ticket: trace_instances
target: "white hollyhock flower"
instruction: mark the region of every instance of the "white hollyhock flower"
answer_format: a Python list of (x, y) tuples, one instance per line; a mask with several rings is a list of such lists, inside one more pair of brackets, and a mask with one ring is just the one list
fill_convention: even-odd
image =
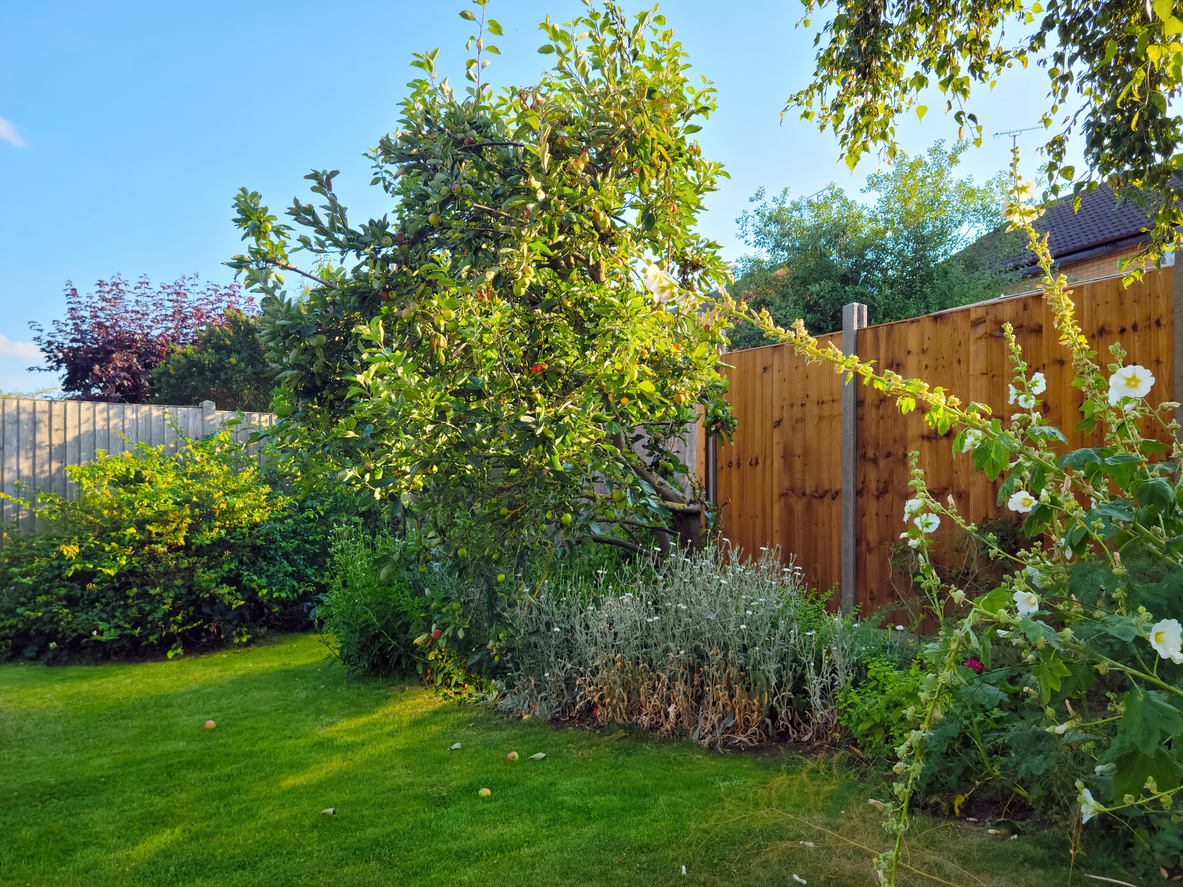
[(924, 507), (924, 501), (918, 498), (914, 498), (906, 501), (904, 511), (904, 522), (906, 523), (916, 515), (920, 513)]
[(926, 514), (915, 517), (913, 523), (918, 527), (922, 533), (930, 533), (935, 531), (940, 525), (940, 519), (938, 515), (934, 514)]
[(671, 276), (656, 265), (651, 263), (646, 270), (644, 281), (645, 288), (650, 291), (657, 302), (671, 301), (677, 297), (679, 292), (677, 284)]
[(1024, 181), (1016, 187), (1016, 196), (1023, 200), (1034, 199), (1037, 192), (1037, 187), (1035, 183), (1031, 181)]
[(1046, 392), (1046, 380), (1043, 372), (1036, 372), (1032, 377), (1030, 381), (1030, 389), (1033, 394), (1038, 395)]
[(976, 449), (981, 442), (983, 438), (982, 432), (976, 429), (970, 429), (965, 434), (961, 449), (961, 453), (968, 453)]
[(1022, 617), (1026, 617), (1038, 611), (1040, 604), (1038, 596), (1031, 591), (1020, 590), (1013, 593), (1013, 598), (1018, 614)]
[(1176, 664), (1183, 664), (1183, 627), (1177, 619), (1160, 620), (1151, 627), (1149, 637), (1150, 643), (1160, 657), (1167, 659)]
[(910, 538), (907, 542), (908, 547), (914, 550), (918, 548), (921, 543), (921, 538)]
[(1087, 788), (1082, 790), (1078, 800), (1081, 806), (1082, 822), (1087, 823), (1090, 819), (1104, 811), (1103, 805), (1096, 801)]
[(1032, 409), (1036, 403), (1036, 399), (1033, 395), (1027, 394), (1022, 394), (1017, 399), (1018, 404), (1025, 409)]
[(1108, 400), (1111, 405), (1116, 405), (1122, 397), (1142, 398), (1150, 391), (1155, 381), (1154, 377), (1150, 372), (1140, 365), (1133, 365), (1121, 368), (1110, 377)]
[(1024, 513), (1030, 512), (1037, 500), (1032, 494), (1025, 490), (1020, 489), (1011, 496), (1008, 501), (1008, 508), (1014, 511)]
[(1021, 392), (1013, 385), (1008, 385), (1009, 393), (1008, 404), (1014, 404), (1019, 396)]

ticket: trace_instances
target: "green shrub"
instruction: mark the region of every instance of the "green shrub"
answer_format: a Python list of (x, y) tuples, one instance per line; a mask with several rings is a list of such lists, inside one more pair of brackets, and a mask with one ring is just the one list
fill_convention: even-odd
[(325, 539), (317, 507), (301, 507), (276, 493), (261, 479), (257, 464), (224, 434), (193, 443), (174, 455), (143, 444), (124, 454), (102, 456), (89, 465), (67, 469), (79, 492), (75, 502), (55, 495), (40, 495), (36, 510), (49, 526), (47, 533), (28, 539), (15, 538), (0, 551), (0, 641), (10, 656), (58, 661), (77, 656), (92, 658), (119, 655), (144, 647), (166, 647), (173, 656), (187, 644), (227, 639), (242, 644), (277, 620), (292, 623), (292, 609), (317, 593)]
[(204, 400), (213, 400), (222, 410), (266, 411), (270, 408), (275, 374), (268, 365), (263, 348), (257, 337), (258, 323), (243, 311), (227, 311), (218, 323), (209, 324), (198, 332), (195, 343), (171, 352), (151, 373), (151, 401), (178, 405), (197, 404)]
[(879, 760), (889, 757), (907, 736), (909, 729), (898, 713), (919, 703), (921, 673), (919, 664), (914, 662), (905, 670), (899, 669), (894, 661), (877, 657), (866, 661), (867, 674), (864, 679), (850, 684), (839, 693), (839, 722), (849, 731), (850, 737), (868, 758)]
[(418, 608), (412, 589), (400, 571), (387, 570), (385, 579), (378, 560), (398, 557), (403, 544), (386, 532), (372, 537), (355, 525), (338, 528), (333, 539), (327, 589), (315, 613), (315, 619), (331, 652), (344, 664), (349, 674), (384, 675), (410, 668), (415, 658), (413, 640), (419, 632)]
[(765, 552), (759, 561), (745, 564), (716, 548), (695, 556), (677, 556), (659, 569), (645, 563), (623, 569), (591, 586), (559, 577), (509, 605), (506, 622), (513, 627), (514, 639), (506, 652), (510, 672), (500, 683), (503, 710), (544, 717), (590, 715), (602, 721), (629, 722), (663, 733), (689, 736), (704, 744), (750, 744), (781, 733), (802, 741), (824, 741), (834, 734), (838, 717), (837, 700), (862, 657), (882, 655), (899, 643), (892, 634), (848, 617), (833, 615), (801, 585), (798, 571), (783, 567), (775, 553)]

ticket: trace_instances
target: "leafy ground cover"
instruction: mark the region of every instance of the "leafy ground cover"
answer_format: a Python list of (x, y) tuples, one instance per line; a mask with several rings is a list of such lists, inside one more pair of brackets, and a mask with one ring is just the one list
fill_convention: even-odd
[[(17, 662), (0, 666), (0, 885), (316, 885), (795, 884), (792, 874), (815, 885), (871, 885), (871, 860), (881, 842), (880, 815), (867, 798), (884, 796), (884, 788), (855, 782), (840, 759), (804, 759), (780, 748), (761, 754), (725, 754), (613, 728), (558, 730), (537, 720), (512, 721), (484, 707), (447, 702), (405, 679), (348, 680), (315, 637), (295, 634), (253, 647), (164, 662), (52, 668)], [(934, 821), (916, 827), (907, 862), (958, 885), (1066, 884), (1066, 844), (1059, 836), (991, 836), (981, 827)], [(907, 872), (905, 883), (941, 883)], [(1093, 858), (1091, 871), (1120, 877)]]

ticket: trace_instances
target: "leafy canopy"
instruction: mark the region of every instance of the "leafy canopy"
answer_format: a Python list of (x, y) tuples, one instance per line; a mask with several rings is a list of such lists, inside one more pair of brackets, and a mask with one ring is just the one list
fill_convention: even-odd
[(29, 324), (36, 333), (34, 341), (45, 355), (46, 366), (32, 369), (64, 373), (61, 390), (80, 399), (121, 403), (142, 403), (151, 394), (150, 374), (173, 349), (194, 343), (200, 329), (220, 321), (228, 311), (253, 311), (253, 300), (242, 297), (239, 285), (224, 286), (209, 282), (199, 289), (197, 275), (155, 287), (143, 276), (132, 287), (118, 274), (109, 281), (99, 280), (93, 293), (83, 295), (69, 282), (66, 287), (67, 318), (54, 321), (48, 331), (35, 322)]
[(1076, 186), (1077, 196), (1104, 180), (1143, 205), (1153, 204), (1153, 251), (1176, 240), (1175, 226), (1183, 221), (1183, 184), (1171, 177), (1180, 168), (1181, 119), (1168, 106), (1179, 94), (1183, 68), (1183, 23), (1175, 0), (1089, 0), (1085, 2), (1029, 0), (899, 0), (889, 3), (854, 0), (802, 0), (806, 28), (815, 16), (826, 18), (814, 40), (819, 49), (812, 83), (792, 96), (786, 106), (838, 135), (850, 168), (875, 145), (892, 161), (899, 152), (895, 129), (901, 114), (912, 109), (922, 120), (928, 108), (919, 102), (930, 87), (938, 87), (962, 134), (968, 133), (980, 145), (983, 126), (967, 106), (974, 88), (992, 87), (1005, 70), (1035, 62), (1048, 71), (1049, 90), (1040, 120), (1050, 133), (1045, 147), (1047, 179), (1053, 195), (1079, 175), (1065, 162), (1070, 136), (1083, 135), (1087, 174)]
[[(234, 203), (249, 251), (230, 262), (262, 296), (262, 337), (280, 384), (278, 433), (291, 454), (291, 468), (309, 484), (342, 477), (373, 503), (403, 510), (452, 548), (464, 546), (458, 515), (477, 533), (491, 530), (501, 546), (590, 539), (639, 550), (671, 528), (697, 539), (705, 506), (678, 455), (678, 442), (703, 407), (708, 432), (727, 432), (732, 426), (715, 361), (725, 344), (720, 323), (698, 308), (701, 295), (730, 278), (714, 244), (693, 233), (703, 199), (723, 173), (690, 137), (715, 107), (715, 90), (689, 82), (685, 53), (654, 9), (630, 20), (610, 3), (564, 26), (541, 23), (554, 66), (536, 86), (495, 93), (480, 77), (500, 27), (477, 1), (481, 30), (468, 41), (467, 89), (460, 96), (438, 75), (435, 50), (414, 56), (419, 73), (402, 103), (399, 127), (373, 150), (374, 179), (392, 198), (392, 213), (354, 227), (333, 190), (334, 171), (309, 174), (320, 206), (295, 202), (287, 212), (303, 233), (271, 216), (258, 194), (243, 189)], [(313, 280), (304, 295), (291, 298), (282, 287), (285, 269)], [(310, 252), (319, 262), (316, 274), (292, 264), (295, 250)]]
[[(997, 262), (1011, 243), (1010, 238), (988, 245), (990, 249), (958, 253), (996, 226), (1005, 173), (978, 186), (971, 177), (959, 178), (956, 168), (967, 144), (962, 142), (947, 151), (939, 141), (923, 155), (900, 155), (890, 171), (872, 173), (861, 192), (874, 200), (867, 205), (834, 186), (810, 197), (790, 198), (788, 189), (769, 200), (762, 189), (751, 199), (756, 206), (737, 220), (746, 242), (760, 252), (739, 261), (740, 275), (733, 293), (758, 311), (765, 307), (778, 324), (788, 327), (799, 317), (810, 330), (840, 330), (842, 306), (853, 301), (868, 304), (871, 323), (891, 322), (997, 296), (1007, 281)], [(741, 323), (730, 337), (733, 348), (755, 347), (769, 342), (753, 323)]]
[(225, 313), (218, 323), (212, 323), (198, 332), (195, 342), (172, 352), (150, 374), (153, 401), (170, 404), (197, 404), (204, 400), (212, 400), (222, 410), (269, 411), (274, 376), (258, 338), (258, 325), (253, 317), (237, 309)]

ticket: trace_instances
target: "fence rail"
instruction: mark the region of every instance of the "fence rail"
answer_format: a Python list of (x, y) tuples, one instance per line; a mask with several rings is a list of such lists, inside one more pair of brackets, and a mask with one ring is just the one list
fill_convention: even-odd
[[(252, 430), (274, 424), (274, 414), (219, 411), (210, 400), (199, 406), (166, 406), (0, 398), (0, 491), (12, 497), (26, 497), (32, 492), (47, 492), (73, 498), (77, 492), (66, 471), (66, 467), (91, 463), (99, 452), (119, 454), (143, 443), (176, 451), (188, 439), (197, 439), (221, 429), (229, 421), (241, 416), (243, 422), (232, 430), (234, 439), (245, 444)], [(13, 523), (23, 532), (36, 530), (33, 512), (5, 499), (0, 499), (0, 522)]]
[[(723, 535), (749, 554), (777, 544), (804, 569), (807, 580), (824, 592), (839, 585), (844, 606), (856, 605), (866, 612), (888, 607), (900, 599), (901, 576), (892, 574), (891, 553), (904, 527), (901, 516), (909, 492), (909, 451), (917, 451), (931, 493), (943, 501), (950, 495), (965, 518), (979, 522), (996, 514), (998, 485), (974, 470), (971, 457), (952, 455), (953, 432), (941, 436), (924, 423), (921, 411), (904, 416), (879, 392), (855, 382), (847, 391), (830, 365), (808, 365), (787, 346), (778, 345), (727, 354), (728, 399), (739, 424), (732, 447), (719, 447), (714, 457)], [(888, 324), (847, 330), (846, 348), (886, 370), (942, 386), (963, 400), (987, 403), (1006, 420), (1012, 369), (1001, 325), (1010, 321), (1032, 372), (1041, 370), (1046, 378), (1044, 417), (1066, 433), (1069, 449), (1100, 443), (1099, 436), (1073, 432), (1083, 394), (1071, 384), (1074, 372), (1067, 353), (1059, 344), (1047, 305), (1039, 294), (1009, 298)], [(1176, 306), (1182, 303), (1173, 268), (1162, 268), (1124, 289), (1117, 278), (1075, 287), (1078, 320), (1102, 368), (1112, 361), (1107, 347), (1119, 340), (1127, 352), (1126, 363), (1143, 365), (1156, 375), (1150, 401), (1183, 401), (1183, 324), (1175, 326)], [(937, 537), (938, 557), (955, 558), (953, 531), (943, 526)], [(1146, 427), (1142, 433), (1165, 440), (1165, 430)], [(842, 333), (819, 338), (841, 345)], [(843, 520), (842, 494), (852, 506)], [(854, 486), (843, 488), (844, 467)]]

